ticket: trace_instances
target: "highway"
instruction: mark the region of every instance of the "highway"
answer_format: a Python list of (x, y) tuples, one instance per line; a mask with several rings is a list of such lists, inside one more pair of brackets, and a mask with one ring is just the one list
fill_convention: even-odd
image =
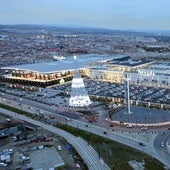
[(46, 123), (40, 122), (38, 121), (27, 117), (23, 115), (20, 115), (10, 111), (0, 108), (0, 112), (13, 117), (16, 119), (23, 120), (27, 122), (31, 123), (37, 126), (39, 126), (47, 130), (63, 137), (71, 144), (73, 145), (80, 155), (85, 162), (89, 169), (90, 170), (108, 170), (110, 169), (98, 155), (94, 149), (89, 145), (88, 144), (87, 142), (82, 139), (78, 137), (76, 137), (69, 133), (53, 126), (45, 124)]
[[(90, 132), (110, 139), (129, 146), (136, 149), (146, 153), (154, 157), (163, 163), (166, 167), (170, 168), (170, 161), (168, 153), (166, 149), (166, 147), (164, 147), (164, 149), (160, 148), (162, 142), (166, 143), (165, 139), (170, 135), (167, 131), (167, 136), (163, 139), (164, 134), (159, 137), (160, 135), (149, 133), (151, 134), (148, 134), (153, 136), (153, 138), (147, 141), (146, 142), (144, 146), (139, 145), (139, 142), (143, 142), (142, 138), (140, 139), (135, 138), (134, 136), (135, 134), (138, 138), (140, 135), (136, 133), (123, 132), (119, 130), (112, 131), (112, 129), (107, 127), (101, 127), (99, 124), (89, 123), (81, 118), (82, 117), (75, 117), (75, 115), (70, 114), (66, 112), (66, 116), (59, 115), (57, 114), (56, 109), (56, 108), (52, 106), (50, 107), (44, 104), (29, 100), (25, 99), (20, 100), (18, 97), (15, 101), (16, 102), (10, 102), (8, 101), (11, 99), (11, 95), (7, 95), (5, 100), (1, 98), (0, 97), (0, 102), (2, 103), (9, 104), (13, 106), (29, 112), (36, 113), (37, 109), (41, 109), (41, 110), (46, 116), (52, 114), (56, 115), (56, 120), (58, 120), (61, 122), (77, 128), (85, 130)], [(78, 142), (73, 142), (71, 138), (69, 138), (69, 142), (72, 141), (75, 145), (75, 147), (78, 151), (80, 155), (84, 153), (85, 155), (81, 158), (86, 159), (88, 158), (84, 158), (87, 153), (82, 152), (84, 151), (78, 150), (82, 147), (79, 147), (79, 143), (82, 139), (78, 138), (74, 139)], [(52, 126), (46, 125), (51, 131)], [(89, 167), (92, 166), (92, 163), (89, 163)], [(31, 110), (30, 107), (28, 110), (28, 106), (31, 106)], [(20, 106), (19, 103), (23, 103)], [(65, 117), (65, 116), (69, 117), (69, 119)], [(88, 160), (86, 160), (86, 163), (88, 163)], [(65, 133), (63, 133), (60, 135), (64, 134), (65, 136)], [(94, 155), (98, 153), (93, 153)], [(94, 165), (96, 163), (93, 163), (93, 167)], [(106, 132), (106, 134), (103, 133)]]

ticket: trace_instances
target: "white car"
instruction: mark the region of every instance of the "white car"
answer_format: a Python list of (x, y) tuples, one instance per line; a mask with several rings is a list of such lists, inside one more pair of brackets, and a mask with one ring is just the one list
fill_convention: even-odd
[(31, 159), (28, 157), (24, 156), (21, 158), (23, 162), (24, 161)]
[(142, 132), (143, 131), (147, 131), (147, 127), (141, 127)]
[(62, 149), (62, 148), (59, 144), (57, 147), (58, 152), (59, 151), (63, 150)]
[(161, 146), (162, 147), (164, 147), (164, 143), (162, 141)]
[(6, 163), (2, 162), (0, 162), (0, 167), (6, 167), (8, 165)]
[(127, 127), (128, 128), (132, 128), (134, 126), (131, 124), (127, 124), (126, 128)]

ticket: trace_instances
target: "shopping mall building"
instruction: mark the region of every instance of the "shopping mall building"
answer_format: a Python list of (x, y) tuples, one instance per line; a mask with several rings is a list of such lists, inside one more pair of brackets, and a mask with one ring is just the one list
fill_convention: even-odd
[[(158, 81), (158, 76), (160, 81), (166, 83), (170, 83), (170, 63), (157, 63), (154, 61), (142, 59), (138, 60), (133, 60), (128, 56), (117, 56), (109, 57), (111, 56), (91, 55), (81, 55), (83, 56), (78, 56), (77, 60), (74, 60), (73, 57), (66, 57), (64, 60), (48, 62), (20, 65), (16, 66), (4, 67), (1, 68), (1, 75), (0, 77), (1, 81), (18, 83), (34, 85), (43, 87), (48, 86), (55, 84), (59, 84), (70, 81), (73, 79), (74, 70), (80, 70), (81, 75), (88, 77), (95, 80), (102, 81), (107, 81), (119, 83), (123, 83), (124, 79), (124, 72), (128, 73), (131, 80), (135, 82), (141, 81), (144, 79), (152, 80), (152, 82)], [(166, 68), (168, 70), (162, 70)]]

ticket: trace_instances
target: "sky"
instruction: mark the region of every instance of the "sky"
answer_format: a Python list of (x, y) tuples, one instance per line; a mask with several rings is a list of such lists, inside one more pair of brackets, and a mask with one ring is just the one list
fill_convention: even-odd
[(0, 25), (13, 24), (33, 24), (40, 25), (38, 24), (49, 25), (80, 26), (84, 26), (104, 28), (126, 30), (132, 29), (141, 30), (170, 30), (170, 0), (0, 0)]

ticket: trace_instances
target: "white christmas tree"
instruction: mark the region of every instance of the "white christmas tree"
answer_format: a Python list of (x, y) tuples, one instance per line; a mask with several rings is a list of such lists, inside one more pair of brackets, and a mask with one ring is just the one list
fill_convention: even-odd
[[(71, 106), (80, 107), (89, 106), (91, 103), (90, 99), (85, 88), (85, 86), (82, 78), (79, 72), (79, 70), (75, 70), (72, 82), (71, 91), (71, 95), (69, 101), (69, 105)], [(75, 55), (74, 57), (75, 61), (77, 58)]]

